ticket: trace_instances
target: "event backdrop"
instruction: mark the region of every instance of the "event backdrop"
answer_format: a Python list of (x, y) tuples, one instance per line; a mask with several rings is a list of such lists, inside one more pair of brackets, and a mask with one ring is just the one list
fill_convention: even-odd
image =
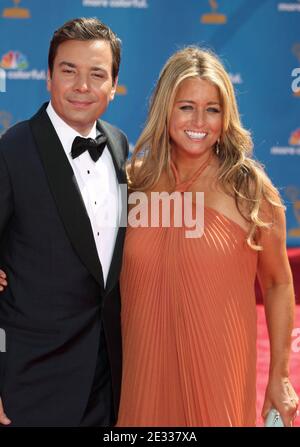
[(48, 97), (45, 85), (48, 45), (53, 32), (66, 20), (80, 16), (98, 17), (113, 28), (122, 40), (123, 48), (118, 94), (104, 117), (127, 132), (132, 148), (145, 122), (149, 99), (156, 79), (163, 64), (174, 51), (188, 44), (199, 44), (212, 49), (221, 56), (235, 86), (244, 125), (252, 131), (255, 144), (255, 157), (265, 165), (268, 173), (281, 192), (287, 206), (287, 223), (288, 245), (293, 246), (300, 245), (300, 32), (300, 0), (208, 0), (0, 0), (0, 133), (16, 122), (30, 117)]

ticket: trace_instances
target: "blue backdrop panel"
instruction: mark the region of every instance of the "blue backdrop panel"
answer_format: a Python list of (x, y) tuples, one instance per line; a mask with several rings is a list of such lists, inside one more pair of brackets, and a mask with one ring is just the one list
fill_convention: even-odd
[(123, 52), (118, 94), (104, 117), (127, 132), (132, 148), (145, 122), (149, 98), (162, 65), (174, 51), (188, 44), (199, 44), (213, 49), (220, 55), (234, 82), (244, 125), (252, 131), (255, 144), (255, 156), (264, 164), (269, 175), (281, 192), (287, 206), (287, 230), (289, 246), (300, 245), (300, 92), (300, 43), (300, 0), (141, 0), (28, 0), (0, 0), (0, 133), (11, 125), (32, 115), (48, 97), (45, 85), (48, 47), (53, 31), (68, 19), (80, 16), (98, 17), (113, 28), (123, 41)]

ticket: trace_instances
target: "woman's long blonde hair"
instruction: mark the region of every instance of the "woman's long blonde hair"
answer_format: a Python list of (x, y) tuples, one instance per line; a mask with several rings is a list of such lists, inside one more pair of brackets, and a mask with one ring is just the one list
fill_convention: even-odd
[[(262, 248), (254, 242), (255, 229), (260, 228), (268, 228), (271, 224), (262, 220), (259, 216), (260, 207), (263, 200), (270, 204), (272, 211), (274, 206), (283, 207), (278, 192), (266, 175), (261, 165), (251, 157), (253, 145), (250, 133), (242, 127), (239, 114), (233, 86), (229, 77), (218, 57), (209, 50), (201, 49), (197, 47), (187, 47), (177, 52), (169, 58), (161, 72), (150, 102), (150, 108), (146, 125), (138, 140), (128, 169), (130, 189), (134, 191), (144, 191), (151, 190), (158, 181), (165, 169), (170, 176), (171, 146), (169, 136), (169, 122), (177, 90), (179, 86), (185, 79), (194, 77), (209, 81), (218, 88), (223, 114), (222, 130), (219, 143), (219, 149), (216, 154), (220, 161), (219, 176), (218, 180), (225, 191), (234, 196), (239, 212), (251, 223), (247, 241), (250, 247), (257, 250)], [(245, 204), (247, 211), (245, 215)]]

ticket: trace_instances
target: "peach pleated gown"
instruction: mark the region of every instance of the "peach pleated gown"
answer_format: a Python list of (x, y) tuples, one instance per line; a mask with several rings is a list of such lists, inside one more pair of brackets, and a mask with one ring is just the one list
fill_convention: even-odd
[(239, 225), (212, 208), (204, 207), (204, 233), (201, 238), (185, 238), (185, 228), (127, 228), (121, 278), (123, 356), (123, 374), (118, 426), (254, 426), (256, 418), (256, 308), (254, 286), (257, 263), (257, 253), (246, 244), (246, 231)]

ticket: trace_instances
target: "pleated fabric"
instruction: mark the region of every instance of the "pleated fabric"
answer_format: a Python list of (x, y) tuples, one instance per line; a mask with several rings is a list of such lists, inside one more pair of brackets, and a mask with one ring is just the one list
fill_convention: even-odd
[(204, 235), (199, 238), (185, 238), (185, 227), (127, 228), (121, 277), (123, 357), (123, 374), (118, 426), (254, 426), (256, 418), (256, 308), (254, 286), (257, 264), (257, 253), (246, 244), (246, 231), (236, 223), (214, 209), (205, 206), (204, 219)]

